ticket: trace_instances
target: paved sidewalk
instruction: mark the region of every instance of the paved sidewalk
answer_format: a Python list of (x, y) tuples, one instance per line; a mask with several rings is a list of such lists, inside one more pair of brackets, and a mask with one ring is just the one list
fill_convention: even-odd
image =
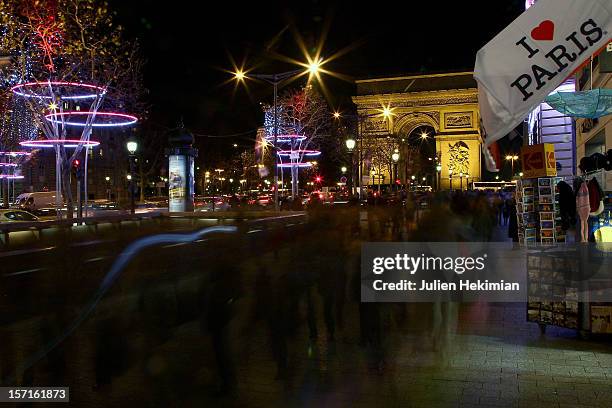
[[(406, 318), (414, 323), (410, 329), (396, 327), (392, 317), (383, 310), (383, 343), (385, 365), (372, 364), (370, 348), (359, 346), (358, 327), (349, 324), (338, 334), (335, 342), (327, 341), (321, 321), (318, 339), (308, 341), (308, 330), (304, 327), (289, 344), (289, 373), (286, 379), (278, 381), (266, 333), (260, 328), (237, 334), (232, 348), (237, 368), (239, 389), (235, 397), (214, 397), (211, 385), (217, 378), (207, 342), (193, 325), (185, 325), (176, 332), (173, 340), (163, 345), (147, 362), (148, 366), (159, 366), (176, 376), (165, 378), (162, 374), (150, 384), (141, 383), (141, 369), (133, 370), (113, 385), (112, 392), (98, 402), (120, 402), (139, 396), (154, 406), (298, 407), (530, 407), (612, 407), (612, 347), (608, 340), (586, 341), (577, 339), (574, 332), (551, 327), (546, 336), (541, 336), (537, 325), (525, 322), (525, 307), (520, 304), (475, 304), (458, 308), (456, 333), (450, 335), (447, 342), (435, 350), (427, 326), (428, 305), (410, 306)], [(184, 386), (184, 395), (179, 392), (181, 381), (188, 381)], [(348, 314), (356, 313), (356, 308), (347, 310)], [(193, 372), (193, 377), (187, 378), (185, 372)]]

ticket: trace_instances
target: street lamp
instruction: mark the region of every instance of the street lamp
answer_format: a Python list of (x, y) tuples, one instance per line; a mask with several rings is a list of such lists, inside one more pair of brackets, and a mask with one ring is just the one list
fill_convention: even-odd
[(436, 185), (438, 192), (441, 188), (440, 183), (440, 179), (442, 167), (440, 163), (439, 162), (436, 166), (437, 178), (436, 177), (437, 183), (437, 187)]
[(131, 140), (126, 143), (126, 147), (128, 151), (129, 155), (129, 162), (130, 172), (127, 177), (129, 183), (130, 207), (130, 213), (135, 215), (135, 202), (134, 198), (135, 192), (135, 188), (133, 179), (132, 175), (134, 172), (134, 167), (135, 155), (139, 144), (135, 141)]
[(385, 118), (389, 118), (393, 115), (393, 111), (391, 107), (389, 106), (384, 106), (382, 110), (382, 113)]
[(352, 152), (354, 149), (356, 145), (356, 141), (354, 139), (350, 138), (345, 141), (346, 145), (347, 148), (349, 152)]
[(514, 161), (519, 159), (520, 158), (516, 155), (507, 155), (506, 158), (507, 161), (511, 161), (511, 169), (512, 173), (511, 176), (513, 179), (514, 175)]
[[(233, 73), (235, 81), (242, 82), (249, 78), (261, 80), (273, 85), (274, 103), (273, 101), (274, 117), (273, 133), (274, 137), (273, 146), (276, 150), (278, 147), (278, 90), (279, 85), (287, 80), (307, 74), (310, 78), (314, 76), (318, 78), (320, 72), (325, 72), (320, 68), (326, 63), (321, 59), (308, 57), (308, 63), (298, 63), (304, 68), (296, 70), (281, 73), (271, 74), (251, 74), (247, 75), (245, 71), (238, 69)], [(274, 205), (275, 211), (279, 212), (278, 185), (278, 154), (274, 153)]]
[(245, 72), (241, 70), (236, 70), (238, 71), (234, 72), (234, 79), (238, 81), (244, 81), (246, 76)]
[(463, 190), (462, 180), (463, 178), (463, 172), (461, 172), (459, 173), (460, 179), (460, 188), (462, 192)]
[(345, 174), (347, 172), (347, 168), (346, 166), (342, 166), (341, 169), (342, 174)]
[(105, 179), (107, 186), (106, 185), (107, 195), (107, 200), (110, 201), (111, 199), (110, 181), (110, 177), (108, 176), (106, 176)]
[(395, 181), (398, 177), (398, 162), (400, 158), (400, 155), (397, 149), (396, 150), (392, 155), (391, 157), (393, 162), (394, 168), (394, 172), (395, 174), (391, 181), (392, 185), (391, 186), (391, 190), (395, 190)]
[(452, 193), (453, 189), (453, 178), (452, 180), (453, 170), (451, 169), (449, 169), (449, 176), (450, 190)]
[[(351, 194), (354, 194), (355, 181), (354, 178), (354, 157), (353, 152), (356, 146), (356, 141), (352, 138), (348, 138), (345, 142), (348, 151), (350, 155), (351, 161)], [(334, 115), (335, 118), (339, 118), (341, 116), (340, 115), (337, 111)]]
[(136, 152), (138, 147), (138, 143), (134, 141), (128, 141), (126, 145), (128, 152), (132, 155), (134, 155)]

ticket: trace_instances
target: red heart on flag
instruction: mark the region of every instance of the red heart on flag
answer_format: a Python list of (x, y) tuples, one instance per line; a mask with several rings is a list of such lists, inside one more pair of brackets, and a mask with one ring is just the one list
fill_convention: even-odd
[(546, 20), (542, 22), (541, 21), (540, 25), (532, 30), (531, 35), (534, 40), (550, 41), (553, 40), (554, 34), (554, 22), (550, 20)]

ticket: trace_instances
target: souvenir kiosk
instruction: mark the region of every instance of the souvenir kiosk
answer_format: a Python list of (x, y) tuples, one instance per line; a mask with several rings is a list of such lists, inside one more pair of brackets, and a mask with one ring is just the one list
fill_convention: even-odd
[[(587, 172), (577, 177), (564, 178), (556, 176), (552, 147), (544, 145), (524, 147), (522, 154), (523, 163), (536, 164), (524, 170), (524, 178), (518, 181), (516, 194), (519, 237), (527, 252), (528, 293), (527, 320), (538, 323), (543, 334), (549, 325), (578, 330), (581, 336), (586, 337), (593, 333), (612, 333), (612, 298), (609, 294), (612, 280), (608, 276), (612, 270), (612, 247), (610, 218), (612, 193), (611, 172), (603, 168)], [(581, 210), (581, 204), (589, 207)]]

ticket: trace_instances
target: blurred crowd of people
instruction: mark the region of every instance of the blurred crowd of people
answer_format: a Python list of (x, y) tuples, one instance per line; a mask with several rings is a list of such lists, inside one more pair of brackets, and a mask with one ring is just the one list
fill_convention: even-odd
[[(49, 378), (60, 378), (67, 384), (71, 384), (65, 360), (81, 358), (73, 349), (92, 349), (94, 388), (102, 392), (135, 367), (145, 385), (154, 391), (155, 407), (175, 400), (186, 386), (175, 387), (177, 380), (189, 385), (205, 369), (214, 374), (217, 394), (237, 396), (241, 388), (240, 371), (261, 361), (250, 360), (258, 353), (274, 364), (274, 379), (291, 384), (305, 361), (298, 355), (305, 342), (311, 354), (324, 353), (331, 359), (344, 347), (362, 350), (360, 357), (373, 373), (384, 374), (394, 363), (394, 357), (389, 353), (390, 345), (405, 338), (407, 332), (421, 340), (409, 346), (438, 351), (442, 359), (456, 331), (458, 307), (455, 303), (441, 301), (430, 304), (361, 303), (361, 246), (363, 242), (424, 241), (487, 241), (506, 238), (495, 233), (497, 227), (512, 226), (513, 200), (511, 195), (468, 191), (450, 192), (379, 196), (372, 193), (365, 204), (354, 198), (342, 206), (316, 204), (308, 206), (308, 223), (296, 234), (292, 229), (280, 228), (262, 237), (247, 234), (239, 239), (233, 237), (211, 254), (210, 247), (188, 246), (171, 249), (179, 254), (170, 258), (166, 252), (151, 251), (134, 262), (132, 277), (104, 299), (111, 307), (100, 306), (75, 339), (91, 338), (92, 347), (84, 347), (71, 339), (51, 351), (49, 360), (29, 371), (20, 380), (35, 384), (44, 370)], [(194, 347), (180, 367), (173, 366), (177, 355), (163, 355), (164, 344), (182, 341), (179, 328), (196, 321), (201, 347)], [(67, 324), (64, 315), (55, 325), (48, 320), (42, 339), (47, 341)], [(134, 280), (145, 271), (149, 275), (144, 282)]]

